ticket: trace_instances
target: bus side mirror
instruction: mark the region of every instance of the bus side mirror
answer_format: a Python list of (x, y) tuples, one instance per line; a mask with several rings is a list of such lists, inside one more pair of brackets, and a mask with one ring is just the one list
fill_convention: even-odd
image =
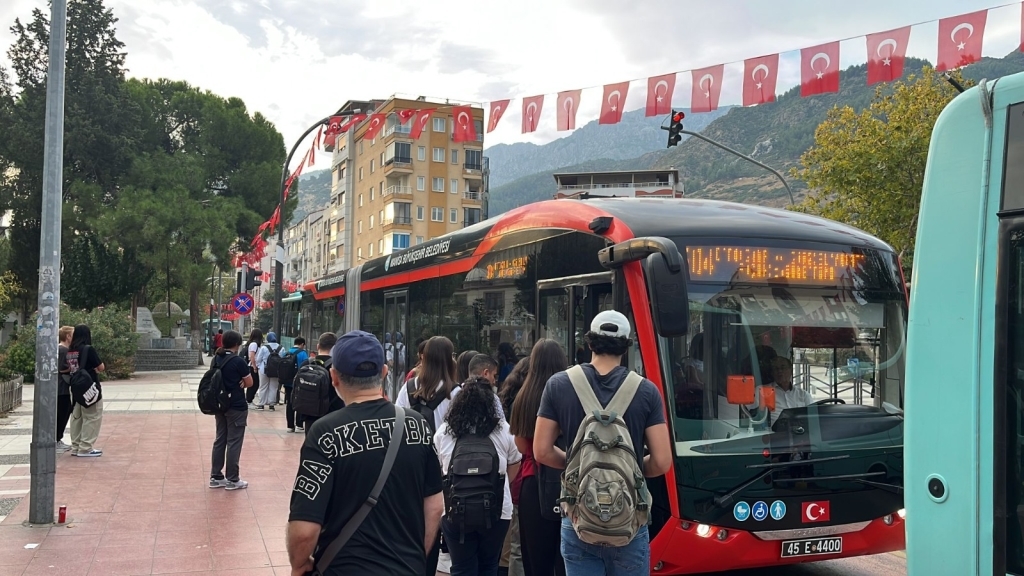
[[(684, 258), (681, 266), (673, 271), (667, 256), (660, 253), (655, 253), (648, 256), (645, 263), (646, 278), (654, 325), (657, 334), (663, 337), (674, 337), (687, 335), (689, 326), (689, 303), (686, 276), (687, 267)], [(677, 251), (677, 258), (683, 258)]]

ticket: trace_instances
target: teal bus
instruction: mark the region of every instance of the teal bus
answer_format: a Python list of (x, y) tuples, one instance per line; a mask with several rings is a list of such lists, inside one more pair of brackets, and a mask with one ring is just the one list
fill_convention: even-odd
[(908, 570), (913, 576), (934, 575), (1024, 574), (1024, 539), (1021, 528), (1024, 511), (1024, 485), (1021, 472), (1024, 453), (1024, 73), (983, 82), (957, 96), (940, 115), (932, 134), (923, 188), (911, 286), (907, 357), (905, 460)]

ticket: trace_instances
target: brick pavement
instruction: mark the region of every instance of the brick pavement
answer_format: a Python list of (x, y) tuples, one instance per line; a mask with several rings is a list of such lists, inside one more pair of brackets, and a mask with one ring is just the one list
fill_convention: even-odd
[[(201, 414), (193, 402), (201, 371), (179, 373), (143, 374), (130, 381), (104, 384), (105, 412), (97, 446), (105, 452), (100, 458), (77, 458), (67, 454), (57, 456), (56, 506), (67, 505), (68, 519), (65, 525), (28, 527), (28, 456), (32, 403), (28, 402), (8, 418), (0, 419), (0, 501), (16, 505), (0, 523), (0, 576), (62, 575), (234, 574), (258, 576), (289, 573), (284, 537), (290, 492), (303, 436), (286, 432), (283, 411), (251, 411), (240, 463), (241, 477), (250, 482), (248, 490), (230, 492), (207, 488), (210, 452), (215, 431), (214, 418)], [(24, 398), (33, 398), (30, 386)]]

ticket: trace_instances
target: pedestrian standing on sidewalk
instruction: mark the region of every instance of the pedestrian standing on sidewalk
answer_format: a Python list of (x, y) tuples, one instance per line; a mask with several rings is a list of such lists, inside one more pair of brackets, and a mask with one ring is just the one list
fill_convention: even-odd
[[(384, 351), (375, 335), (356, 330), (342, 336), (332, 350), (332, 385), (347, 407), (324, 416), (307, 430), (290, 504), (287, 545), (292, 575), (303, 575), (315, 570), (323, 576), (364, 575), (419, 575), (425, 572), (426, 548), (435, 542), (443, 506), (441, 471), (432, 443), (432, 428), (419, 413), (406, 409), (400, 422), (395, 422), (400, 409), (383, 397), (382, 384), (387, 375)], [(373, 503), (369, 498), (379, 484)], [(325, 559), (329, 549), (337, 554)], [(399, 441), (389, 453), (393, 439)], [(332, 546), (342, 533), (342, 540)]]
[(286, 426), (289, 432), (295, 432), (295, 424), (296, 416), (293, 405), (292, 398), (294, 378), (299, 368), (310, 358), (306, 348), (306, 341), (302, 336), (294, 337), (293, 346), (284, 359), (279, 376), (280, 383), (284, 389), (285, 395)]
[[(231, 404), (227, 412), (215, 414), (216, 424), (216, 435), (212, 452), (212, 463), (209, 487), (231, 490), (245, 489), (249, 483), (239, 478), (239, 461), (247, 422), (248, 410), (243, 394), (233, 394)], [(224, 334), (222, 345), (213, 361), (220, 368), (224, 386), (228, 390), (238, 390), (252, 387), (252, 378), (249, 368), (237, 354), (243, 338), (238, 332), (230, 330)]]
[(86, 325), (78, 325), (74, 329), (66, 357), (71, 375), (80, 370), (85, 370), (91, 377), (99, 393), (99, 397), (90, 407), (76, 403), (72, 411), (71, 428), (71, 450), (74, 455), (80, 457), (102, 457), (102, 450), (96, 449), (94, 445), (99, 435), (101, 425), (103, 408), (102, 389), (97, 373), (105, 370), (105, 366), (92, 345), (90, 328)]
[(280, 364), (280, 355), (281, 347), (274, 332), (268, 332), (267, 337), (267, 343), (257, 351), (256, 360), (259, 376), (259, 389), (255, 403), (257, 409), (263, 410), (267, 406), (272, 412), (279, 399), (279, 388), (278, 371)]
[(262, 331), (258, 329), (253, 329), (241, 355), (249, 367), (251, 376), (254, 384), (246, 390), (246, 400), (249, 405), (253, 404), (257, 394), (260, 381), (257, 366), (256, 356), (260, 349), (263, 345), (264, 339)]
[(211, 356), (215, 354), (217, 350), (221, 348), (223, 344), (223, 330), (221, 329), (213, 336), (213, 340), (211, 349), (210, 354)]
[[(298, 398), (300, 384), (294, 384), (292, 403), (296, 413), (296, 429), (308, 432), (313, 423), (325, 415), (342, 409), (345, 405), (342, 399), (335, 391), (330, 371), (332, 363), (332, 350), (338, 340), (337, 336), (331, 332), (324, 332), (318, 339), (316, 356), (308, 358), (301, 366), (294, 381), (301, 380), (307, 384), (314, 383), (315, 393), (305, 398)], [(304, 386), (303, 392), (310, 393), (309, 386)], [(315, 410), (310, 407), (315, 406)]]
[(62, 326), (59, 331), (58, 372), (59, 372), (58, 385), (56, 435), (56, 449), (60, 454), (70, 449), (70, 445), (62, 442), (74, 406), (70, 388), (70, 369), (68, 365), (66, 356), (70, 345), (74, 329), (72, 326)]

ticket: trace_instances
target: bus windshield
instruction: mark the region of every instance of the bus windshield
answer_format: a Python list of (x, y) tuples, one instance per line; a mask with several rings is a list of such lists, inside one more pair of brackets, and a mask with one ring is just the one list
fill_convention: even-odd
[[(882, 448), (902, 445), (902, 423), (906, 302), (893, 254), (845, 251), (846, 260), (836, 260), (837, 252), (815, 252), (818, 263), (799, 271), (782, 257), (759, 255), (761, 269), (756, 270), (742, 257), (730, 257), (718, 262), (710, 282), (701, 282), (700, 265), (708, 276), (709, 260), (690, 247), (690, 333), (684, 337), (661, 339), (666, 364), (678, 456), (762, 454), (768, 448), (774, 453)], [(772, 274), (769, 263), (776, 261), (787, 270)], [(825, 253), (843, 266), (825, 267)], [(734, 281), (717, 282), (723, 274)]]

